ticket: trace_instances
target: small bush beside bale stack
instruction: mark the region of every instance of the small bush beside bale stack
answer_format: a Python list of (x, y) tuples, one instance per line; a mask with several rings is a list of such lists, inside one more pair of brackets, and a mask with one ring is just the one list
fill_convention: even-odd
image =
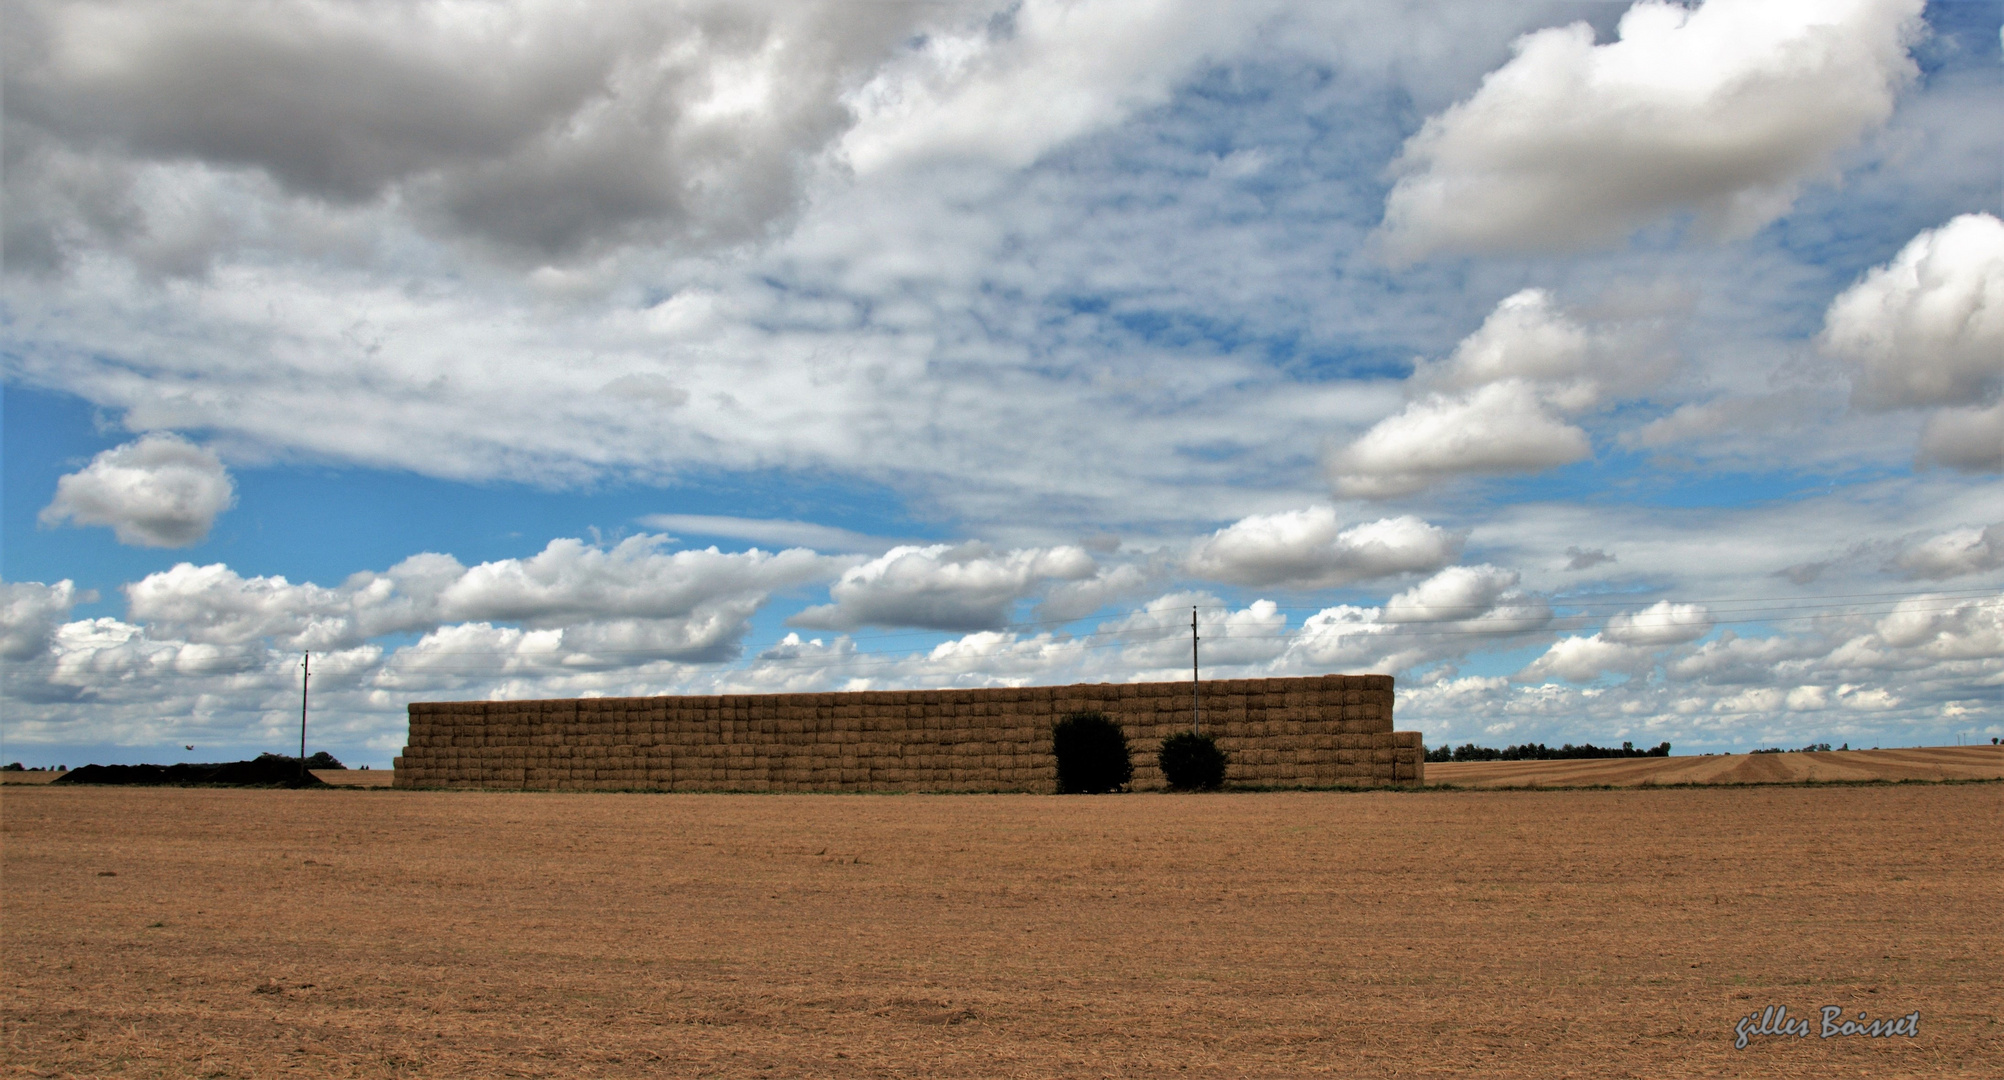
[[(747, 791), (1056, 791), (1052, 733), (1058, 720), (1072, 713), (1101, 712), (1120, 728), (1132, 751), (1131, 790), (1158, 790), (1166, 786), (1157, 756), (1163, 739), (1190, 729), (1190, 685), (1185, 682), (982, 689), (411, 704), (409, 743), (395, 764), (394, 786), (493, 789)], [(1202, 684), (1206, 731), (1230, 760), (1229, 783), (1257, 787), (1369, 786), (1420, 783), (1424, 766), (1420, 733), (1392, 731), (1393, 684), (1390, 676), (1334, 676), (1216, 681)]]
[(1183, 732), (1164, 740), (1158, 754), (1158, 762), (1167, 786), (1172, 790), (1215, 790), (1222, 787), (1226, 778), (1227, 758), (1210, 737), (1194, 732)]

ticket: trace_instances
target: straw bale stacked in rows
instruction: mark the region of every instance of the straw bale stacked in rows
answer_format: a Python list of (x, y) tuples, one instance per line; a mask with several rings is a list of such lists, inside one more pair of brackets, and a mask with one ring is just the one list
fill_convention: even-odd
[[(1191, 688), (1187, 682), (1017, 688), (411, 704), (409, 744), (396, 762), (395, 786), (566, 790), (921, 791), (1051, 791), (1056, 781), (1050, 734), (1054, 721), (1071, 712), (1103, 711), (1123, 727), (1134, 753), (1137, 790), (1163, 786), (1154, 758), (1161, 739), (1191, 726)], [(1202, 683), (1204, 728), (1228, 754), (1230, 783), (1280, 787), (1419, 782), (1424, 766), (1420, 734), (1392, 731), (1393, 690), (1390, 676), (1332, 676)]]

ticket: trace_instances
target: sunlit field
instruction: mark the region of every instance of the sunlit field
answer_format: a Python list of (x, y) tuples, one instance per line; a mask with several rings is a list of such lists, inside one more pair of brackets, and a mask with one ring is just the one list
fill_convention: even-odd
[[(9, 787), (4, 794), (6, 1061), (34, 1075), (193, 1076), (1249, 1076), (1992, 1075), (2004, 1052), (2002, 784), (1105, 796), (717, 796)], [(1829, 1004), (1876, 1018), (1920, 1013), (1917, 1037), (1754, 1037), (1735, 1050), (1735, 1024), (1772, 1004), (1804, 1017)]]

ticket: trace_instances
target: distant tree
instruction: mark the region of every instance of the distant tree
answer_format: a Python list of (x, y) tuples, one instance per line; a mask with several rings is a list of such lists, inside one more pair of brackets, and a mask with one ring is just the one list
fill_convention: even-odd
[(1589, 744), (1576, 745), (1568, 743), (1558, 748), (1552, 748), (1540, 743), (1513, 745), (1500, 750), (1468, 744), (1455, 748), (1450, 756), (1434, 756), (1446, 753), (1446, 746), (1438, 752), (1430, 752), (1427, 760), (1481, 761), (1558, 760), (1651, 757), (1669, 757), (1672, 744), (1666, 741), (1653, 748), (1637, 750), (1631, 742), (1624, 742), (1620, 748), (1604, 748)]

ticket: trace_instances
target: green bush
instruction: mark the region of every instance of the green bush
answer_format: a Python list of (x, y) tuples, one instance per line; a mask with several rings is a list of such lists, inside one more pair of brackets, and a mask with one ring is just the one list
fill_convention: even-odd
[(1053, 749), (1057, 766), (1057, 784), (1059, 793), (1097, 793), (1113, 791), (1127, 784), (1132, 778), (1131, 756), (1125, 736), (1117, 724), (1100, 711), (1068, 714), (1053, 727)]
[(1211, 737), (1193, 732), (1182, 732), (1164, 740), (1158, 753), (1158, 762), (1168, 786), (1176, 790), (1216, 790), (1224, 784), (1227, 761), (1226, 756)]

